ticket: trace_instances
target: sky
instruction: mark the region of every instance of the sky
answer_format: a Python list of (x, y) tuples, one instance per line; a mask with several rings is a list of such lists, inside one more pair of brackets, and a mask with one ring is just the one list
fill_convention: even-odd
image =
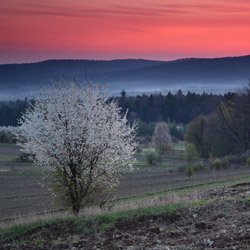
[(34, 62), (49, 59), (103, 59), (107, 60), (121, 58), (139, 58), (161, 60), (170, 60), (189, 57), (212, 57), (235, 56), (250, 54), (250, 0), (244, 0), (125, 0), (25, 0), (0, 0), (0, 64), (13, 63)]

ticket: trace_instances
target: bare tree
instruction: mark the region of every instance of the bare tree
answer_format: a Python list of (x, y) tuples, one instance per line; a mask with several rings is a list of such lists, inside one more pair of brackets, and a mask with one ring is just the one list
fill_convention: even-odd
[(220, 134), (233, 144), (236, 152), (239, 153), (246, 150), (250, 148), (250, 84), (246, 87), (233, 96), (231, 100), (221, 104), (217, 108), (216, 112), (217, 118), (217, 122), (216, 126)]

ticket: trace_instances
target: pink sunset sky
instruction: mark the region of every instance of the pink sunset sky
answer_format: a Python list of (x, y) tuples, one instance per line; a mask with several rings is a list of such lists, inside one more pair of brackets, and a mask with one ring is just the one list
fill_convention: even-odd
[(244, 0), (125, 0), (41, 0), (37, 1), (31, 0), (0, 0), (0, 63), (31, 62), (49, 59), (106, 59), (129, 58), (139, 58), (165, 60), (188, 57), (210, 57), (233, 56), (250, 54), (250, 0)]

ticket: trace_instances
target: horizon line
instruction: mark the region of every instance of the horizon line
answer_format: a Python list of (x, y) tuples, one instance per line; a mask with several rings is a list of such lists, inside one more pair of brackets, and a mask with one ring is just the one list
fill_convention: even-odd
[(52, 59), (48, 59), (37, 61), (26, 62), (0, 63), (0, 65), (10, 65), (31, 64), (44, 62), (51, 61), (104, 61), (106, 62), (122, 60), (142, 60), (147, 61), (166, 62), (170, 62), (182, 60), (191, 59), (219, 59), (228, 58), (245, 57), (250, 56), (250, 54), (244, 54), (246, 55), (242, 55), (236, 56), (238, 55), (231, 56), (207, 57), (186, 57), (169, 60), (158, 60), (154, 59), (138, 58), (124, 58), (106, 59), (88, 59), (84, 58), (80, 59), (79, 58), (75, 59), (73, 58), (55, 59), (57, 58)]

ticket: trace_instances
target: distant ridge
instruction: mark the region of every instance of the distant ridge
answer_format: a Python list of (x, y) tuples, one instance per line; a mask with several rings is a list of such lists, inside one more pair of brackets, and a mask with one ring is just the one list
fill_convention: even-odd
[(36, 88), (42, 84), (49, 84), (54, 80), (59, 79), (63, 76), (70, 80), (75, 77), (81, 80), (85, 80), (85, 70), (90, 74), (94, 74), (94, 80), (102, 83), (105, 77), (112, 91), (119, 91), (124, 88), (127, 91), (140, 91), (157, 90), (173, 88), (181, 88), (193, 85), (199, 86), (203, 89), (211, 87), (211, 84), (220, 87), (226, 88), (226, 85), (234, 86), (236, 87), (247, 83), (250, 76), (250, 55), (245, 56), (216, 58), (189, 58), (170, 61), (159, 61), (139, 59), (96, 60), (48, 60), (35, 63), (13, 64), (6, 64), (0, 65), (0, 87), (5, 90), (9, 89), (22, 91), (22, 89), (28, 90), (32, 88)]

